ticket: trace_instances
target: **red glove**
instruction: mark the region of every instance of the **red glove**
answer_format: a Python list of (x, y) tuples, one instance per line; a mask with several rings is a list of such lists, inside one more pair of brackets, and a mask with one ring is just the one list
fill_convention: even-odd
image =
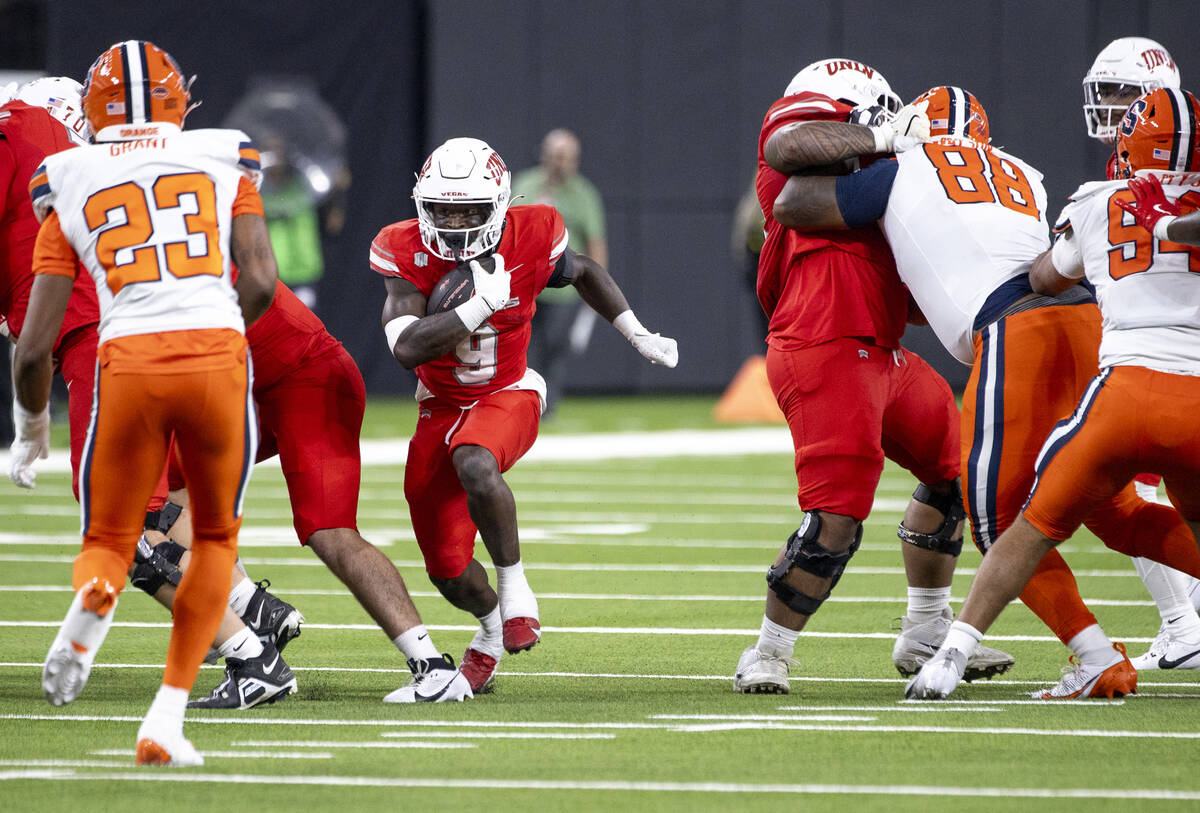
[(1164, 217), (1175, 218), (1183, 213), (1178, 203), (1167, 200), (1160, 181), (1154, 175), (1141, 178), (1131, 178), (1128, 185), (1135, 198), (1134, 202), (1117, 199), (1117, 205), (1134, 216), (1138, 224), (1161, 239), (1165, 239), (1165, 234), (1156, 234), (1156, 227)]

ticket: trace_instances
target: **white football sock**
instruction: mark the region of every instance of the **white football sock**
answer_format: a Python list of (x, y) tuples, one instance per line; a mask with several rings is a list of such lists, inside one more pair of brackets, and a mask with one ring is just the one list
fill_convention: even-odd
[(240, 631), (236, 633), (223, 643), (217, 646), (217, 650), (221, 657), (246, 660), (258, 657), (263, 654), (263, 646), (256, 634), (248, 628), (243, 627)]
[(256, 584), (247, 577), (243, 577), (238, 583), (232, 586), (229, 597), (229, 606), (240, 616), (245, 614), (249, 602), (257, 588)]
[(75, 595), (61, 626), (60, 635), (85, 650), (89, 658), (94, 658), (96, 652), (104, 640), (111, 626), (115, 611), (117, 599), (104, 617), (99, 616), (83, 608), (82, 603), (83, 592), (90, 587), (85, 584)]
[(1067, 643), (1068, 648), (1077, 656), (1081, 664), (1096, 667), (1107, 667), (1121, 657), (1114, 648), (1112, 642), (1098, 624), (1093, 624), (1080, 632)]
[(143, 723), (143, 727), (152, 727), (156, 730), (166, 733), (182, 735), (182, 727), (186, 705), (188, 698), (188, 690), (163, 684), (159, 688)]
[(397, 647), (408, 659), (423, 660), (440, 657), (441, 654), (434, 645), (427, 629), (423, 624), (418, 624), (394, 638), (393, 642)]
[(772, 621), (764, 615), (760, 629), (760, 635), (755, 648), (764, 654), (774, 657), (791, 658), (794, 653), (794, 647), (799, 635), (799, 631), (789, 629)]
[(907, 602), (906, 615), (910, 623), (919, 624), (942, 616), (944, 610), (949, 609), (950, 603), (951, 586), (931, 588), (907, 587)]
[(1193, 603), (1196, 581), (1193, 577), (1152, 560), (1138, 557), (1133, 559), (1135, 568), (1153, 599), (1164, 623), (1169, 627), (1172, 639), (1200, 642), (1200, 618)]
[(969, 659), (982, 639), (983, 633), (968, 623), (956, 620), (952, 623), (945, 639), (940, 648), (942, 650), (953, 648), (959, 650)]
[(498, 604), (491, 612), (484, 616), (479, 618), (480, 627), (476, 632), (469, 647), (498, 660), (504, 653), (502, 625), (503, 621), (499, 606)]
[(501, 616), (505, 619), (524, 617), (538, 618), (538, 607), (536, 598), (526, 579), (522, 562), (519, 561), (512, 565), (503, 567), (496, 565), (497, 587)]

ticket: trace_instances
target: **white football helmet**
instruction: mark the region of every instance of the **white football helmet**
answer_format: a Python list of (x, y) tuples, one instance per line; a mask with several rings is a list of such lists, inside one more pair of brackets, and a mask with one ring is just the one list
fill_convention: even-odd
[(852, 60), (834, 58), (819, 61), (806, 66), (793, 77), (783, 95), (788, 96), (803, 92), (815, 92), (857, 107), (879, 105), (894, 114), (903, 105), (881, 73), (863, 63)]
[[(475, 138), (454, 138), (445, 142), (428, 157), (413, 189), (421, 237), (426, 247), (439, 258), (463, 262), (487, 253), (499, 244), (511, 195), (511, 175), (501, 157), (483, 141)], [(433, 214), (433, 204), (483, 204), (491, 206), (482, 225), (466, 228), (450, 228), (436, 224)]]
[(72, 140), (78, 144), (90, 143), (92, 131), (83, 113), (82, 96), (82, 84), (68, 77), (58, 76), (38, 78), (22, 85), (18, 88), (15, 98), (32, 106), (42, 107), (65, 125)]
[(1162, 45), (1151, 39), (1140, 37), (1126, 37), (1114, 40), (1099, 53), (1083, 80), (1085, 100), (1083, 110), (1089, 136), (1108, 144), (1115, 144), (1117, 137), (1117, 128), (1129, 105), (1137, 98), (1150, 90), (1162, 87), (1181, 88), (1180, 72), (1171, 56)]

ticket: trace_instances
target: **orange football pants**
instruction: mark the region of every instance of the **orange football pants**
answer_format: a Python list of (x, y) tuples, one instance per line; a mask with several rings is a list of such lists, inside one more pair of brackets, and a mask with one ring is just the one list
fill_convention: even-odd
[[(962, 432), (964, 437), (962, 479), (965, 505), (975, 544), (985, 552), (1022, 511), (1036, 480), (1035, 463), (1045, 440), (1059, 421), (1070, 415), (1096, 373), (1101, 326), (1099, 310), (1094, 303), (1044, 306), (1012, 314), (984, 327), (975, 338), (975, 362), (963, 397)], [(1136, 470), (1115, 490), (1079, 517), (1109, 547), (1127, 552), (1136, 548), (1178, 545), (1190, 532), (1171, 508), (1149, 504), (1137, 498), (1129, 482)], [(1019, 597), (1064, 644), (1097, 620), (1081, 599), (1075, 577), (1059, 552), (1053, 549), (1044, 558)], [(1074, 494), (1075, 483), (1065, 485)]]
[[(1037, 462), (1038, 479), (1024, 515), (1037, 529), (1052, 539), (1065, 539), (1096, 509), (1127, 489), (1130, 480), (1142, 471), (1160, 472), (1175, 510), (1160, 505), (1177, 520), (1157, 529), (1159, 533), (1148, 533), (1144, 523), (1139, 523), (1140, 533), (1105, 544), (1130, 555), (1147, 557), (1200, 578), (1200, 548), (1185, 521), (1200, 522), (1200, 425), (1195, 414), (1200, 398), (1200, 377), (1159, 372), (1136, 366), (1116, 366), (1100, 372), (1083, 395), (1072, 417), (1061, 422), (1047, 439)], [(1138, 514), (1145, 516), (1151, 513), (1139, 509)]]
[(233, 329), (178, 331), (123, 337), (105, 342), (99, 346), (97, 386), (81, 473), (82, 551), (75, 561), (73, 579), (76, 590), (96, 576), (121, 590), (141, 532), (146, 505), (161, 478), (172, 434), (189, 494), (193, 525), (192, 561), (178, 588), (164, 684), (190, 690), (222, 617), (229, 592), (244, 492), (255, 456), (256, 436), (245, 338)]

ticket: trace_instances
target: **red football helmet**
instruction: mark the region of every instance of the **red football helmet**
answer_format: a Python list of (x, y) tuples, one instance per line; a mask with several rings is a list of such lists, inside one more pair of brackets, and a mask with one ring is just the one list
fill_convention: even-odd
[(971, 139), (984, 145), (990, 141), (988, 117), (985, 110), (974, 95), (959, 87), (951, 86), (938, 86), (930, 89), (914, 100), (913, 104), (928, 102), (926, 112), (930, 122), (930, 136), (948, 135)]
[(181, 126), (190, 104), (189, 81), (185, 79), (177, 63), (167, 52), (147, 41), (131, 40), (114, 44), (98, 57), (89, 69), (85, 83), (83, 98), (84, 112), (94, 132), (113, 125), (164, 122)]
[(1200, 133), (1196, 130), (1200, 119), (1200, 100), (1189, 91), (1173, 88), (1158, 88), (1141, 96), (1132, 103), (1118, 126), (1118, 136), (1116, 150), (1116, 174), (1118, 178), (1130, 178), (1138, 170), (1150, 169), (1174, 172), (1200, 172)]

